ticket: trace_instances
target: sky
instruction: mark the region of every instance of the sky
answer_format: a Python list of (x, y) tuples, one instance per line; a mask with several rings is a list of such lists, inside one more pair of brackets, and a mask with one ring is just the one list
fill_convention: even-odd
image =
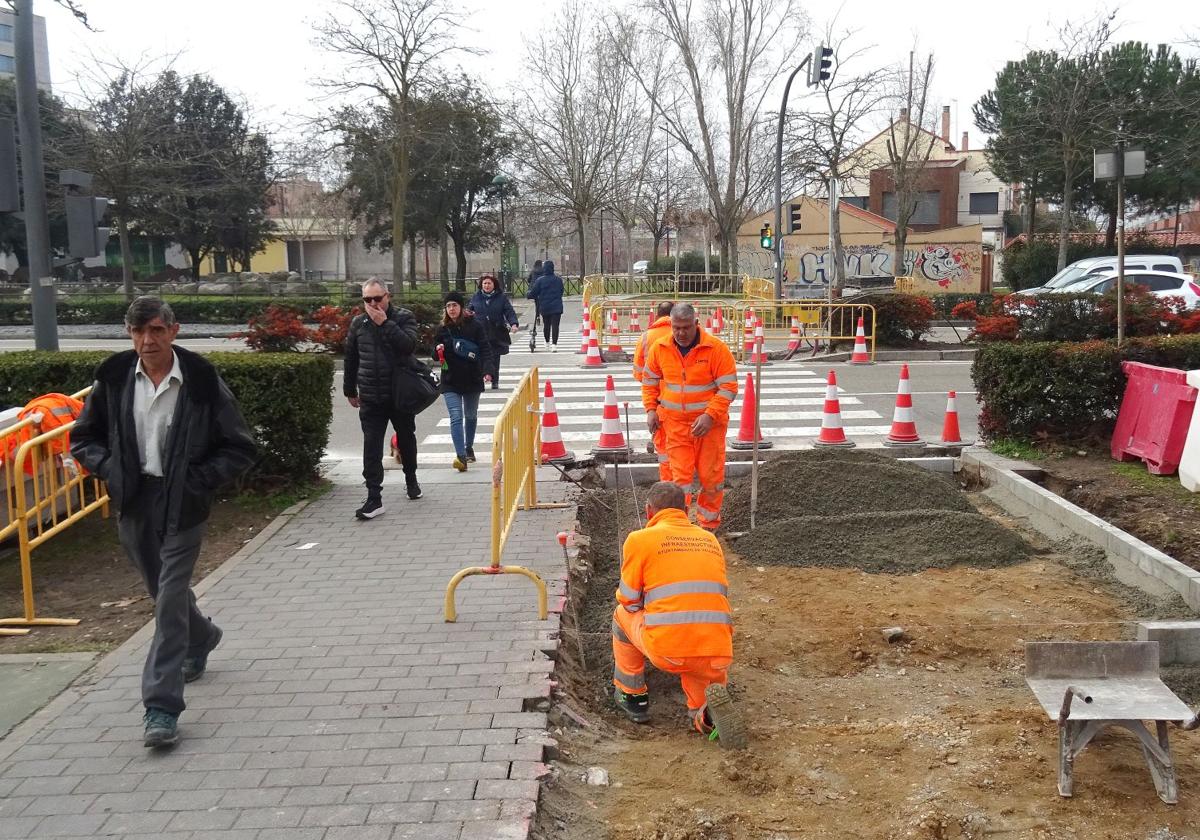
[[(89, 32), (50, 0), (36, 0), (36, 11), (47, 18), (52, 78), (56, 92), (70, 99), (79, 89), (81, 77), (95, 76), (96, 65), (113, 57), (127, 63), (173, 56), (176, 70), (207, 73), (228, 90), (249, 102), (255, 123), (272, 131), (296, 127), (334, 104), (313, 80), (339, 74), (339, 59), (320, 47), (315, 25), (337, 6), (329, 0), (80, 0), (97, 32)], [(855, 42), (870, 49), (870, 60), (884, 65), (905, 62), (910, 48), (935, 54), (934, 104), (951, 106), (951, 141), (957, 144), (963, 130), (970, 132), (972, 149), (981, 145), (970, 108), (989, 88), (1006, 61), (1020, 58), (1029, 47), (1052, 46), (1057, 28), (1067, 20), (1083, 21), (1115, 7), (1088, 0), (1009, 0), (1003, 4), (917, 0), (845, 0), (840, 8), (808, 2), (805, 7), (817, 33), (824, 31), (827, 15), (836, 10), (839, 29), (853, 28)], [(522, 40), (552, 18), (563, 0), (458, 0), (463, 16), (462, 42), (485, 52), (462, 62), (467, 73), (484, 79), (497, 95), (521, 81)], [(1193, 0), (1159, 0), (1153, 3), (1128, 4), (1118, 12), (1118, 39), (1171, 43), (1187, 55), (1198, 51), (1182, 42), (1188, 37), (1200, 38), (1200, 5)], [(780, 93), (771, 93), (766, 102), (774, 109)]]

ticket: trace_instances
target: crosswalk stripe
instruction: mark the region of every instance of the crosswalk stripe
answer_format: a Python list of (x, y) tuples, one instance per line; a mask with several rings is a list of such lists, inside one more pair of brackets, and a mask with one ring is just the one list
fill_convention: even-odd
[[(823, 416), (823, 411), (773, 411), (759, 412), (760, 421), (785, 420), (820, 420)], [(592, 426), (599, 428), (599, 412), (602, 407), (601, 403), (597, 402), (595, 416), (573, 415), (559, 416), (559, 425)], [(882, 415), (872, 410), (843, 410), (840, 415), (845, 419), (882, 419)], [(451, 421), (447, 418), (443, 418), (438, 423), (438, 428), (449, 428)], [(642, 421), (640, 414), (635, 415), (631, 409), (631, 420)]]
[[(816, 437), (820, 432), (820, 425), (813, 426), (795, 426), (768, 428), (762, 428), (762, 434), (769, 438), (793, 438)], [(862, 426), (844, 426), (846, 435), (886, 435), (891, 429), (890, 425), (866, 425)], [(595, 443), (599, 437), (599, 430), (590, 432), (562, 431), (563, 442), (578, 443)], [(450, 434), (430, 434), (422, 441), (422, 445), (452, 445)], [(629, 440), (645, 441), (650, 439), (650, 433), (643, 428), (630, 430)], [(493, 435), (489, 433), (478, 433), (475, 440), (476, 448), (492, 442)], [(736, 430), (728, 436), (735, 439)]]
[[(759, 401), (760, 406), (823, 406), (825, 401), (823, 397), (765, 398)], [(599, 398), (593, 401), (573, 402), (564, 402), (556, 399), (556, 407), (559, 413), (571, 411), (599, 411), (603, 406), (603, 399)], [(481, 401), (479, 408), (480, 413), (490, 412), (498, 413), (505, 403), (499, 400), (492, 401)], [(842, 406), (861, 404), (861, 400), (853, 397), (841, 397), (839, 401)], [(732, 408), (739, 408), (742, 402), (739, 398), (732, 403)], [(637, 403), (640, 409), (641, 404), (640, 399)]]

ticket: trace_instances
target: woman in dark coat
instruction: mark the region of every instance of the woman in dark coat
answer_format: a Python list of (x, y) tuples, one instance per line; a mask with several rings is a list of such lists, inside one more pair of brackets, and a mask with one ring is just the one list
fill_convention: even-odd
[(563, 310), (563, 300), (564, 286), (562, 278), (555, 273), (553, 261), (547, 260), (543, 264), (543, 275), (535, 280), (526, 297), (536, 301), (537, 310), (543, 321), (544, 339), (550, 346), (552, 352), (556, 351), (559, 334), (559, 326)]
[(433, 358), (441, 362), (441, 387), (450, 420), (450, 431), (456, 454), (453, 466), (460, 471), (466, 471), (468, 463), (475, 461), (473, 445), (477, 424), (479, 400), (486, 381), (490, 381), (491, 347), (485, 327), (474, 318), (466, 317), (463, 295), (455, 290), (445, 295), (445, 314), (434, 340)]
[(498, 389), (499, 372), (501, 356), (507, 354), (512, 340), (511, 335), (517, 331), (519, 325), (516, 314), (508, 298), (498, 287), (492, 274), (484, 274), (480, 281), (480, 288), (471, 299), (468, 309), (474, 313), (476, 320), (484, 325), (491, 345), (491, 389)]

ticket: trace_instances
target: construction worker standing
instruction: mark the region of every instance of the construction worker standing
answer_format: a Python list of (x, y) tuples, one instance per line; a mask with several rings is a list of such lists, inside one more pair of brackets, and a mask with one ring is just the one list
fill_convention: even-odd
[(660, 426), (665, 430), (666, 446), (672, 480), (687, 492), (694, 491), (694, 480), (698, 475), (697, 522), (704, 528), (715, 531), (719, 526), (724, 490), (725, 445), (730, 405), (738, 393), (736, 363), (724, 342), (700, 329), (694, 307), (680, 302), (671, 311), (671, 338), (661, 340), (648, 349), (642, 381), (642, 395), (650, 434), (655, 435)]
[(628, 535), (623, 547), (621, 575), (613, 621), (614, 696), (617, 706), (635, 723), (649, 722), (649, 699), (645, 676), (645, 659), (660, 670), (680, 676), (692, 724), (700, 733), (719, 739), (721, 747), (742, 748), (747, 744), (744, 724), (726, 689), (728, 670), (732, 662), (732, 625), (725, 561), (716, 537), (688, 521), (683, 490), (672, 482), (658, 482), (649, 490), (646, 506), (647, 526)]
[[(638, 382), (642, 382), (647, 351), (650, 347), (671, 334), (670, 314), (674, 304), (669, 301), (658, 304), (655, 319), (644, 334), (634, 350), (633, 375)], [(666, 444), (665, 429), (661, 424), (653, 436), (652, 446), (658, 457), (660, 479), (666, 481), (672, 480)]]

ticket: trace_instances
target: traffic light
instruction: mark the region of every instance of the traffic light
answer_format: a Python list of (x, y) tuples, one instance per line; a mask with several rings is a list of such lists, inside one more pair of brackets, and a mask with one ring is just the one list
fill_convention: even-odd
[(109, 199), (100, 197), (81, 195), (66, 195), (65, 200), (69, 256), (76, 258), (86, 258), (98, 256), (104, 253), (110, 236), (110, 228), (101, 226), (108, 211)]
[(760, 243), (762, 248), (768, 250), (773, 250), (774, 237), (770, 224), (768, 223), (763, 226), (760, 232)]
[(789, 204), (789, 234), (795, 234), (801, 232), (801, 220), (802, 204)]
[(830, 78), (833, 49), (819, 44), (813, 51), (808, 69), (808, 86), (813, 87)]

